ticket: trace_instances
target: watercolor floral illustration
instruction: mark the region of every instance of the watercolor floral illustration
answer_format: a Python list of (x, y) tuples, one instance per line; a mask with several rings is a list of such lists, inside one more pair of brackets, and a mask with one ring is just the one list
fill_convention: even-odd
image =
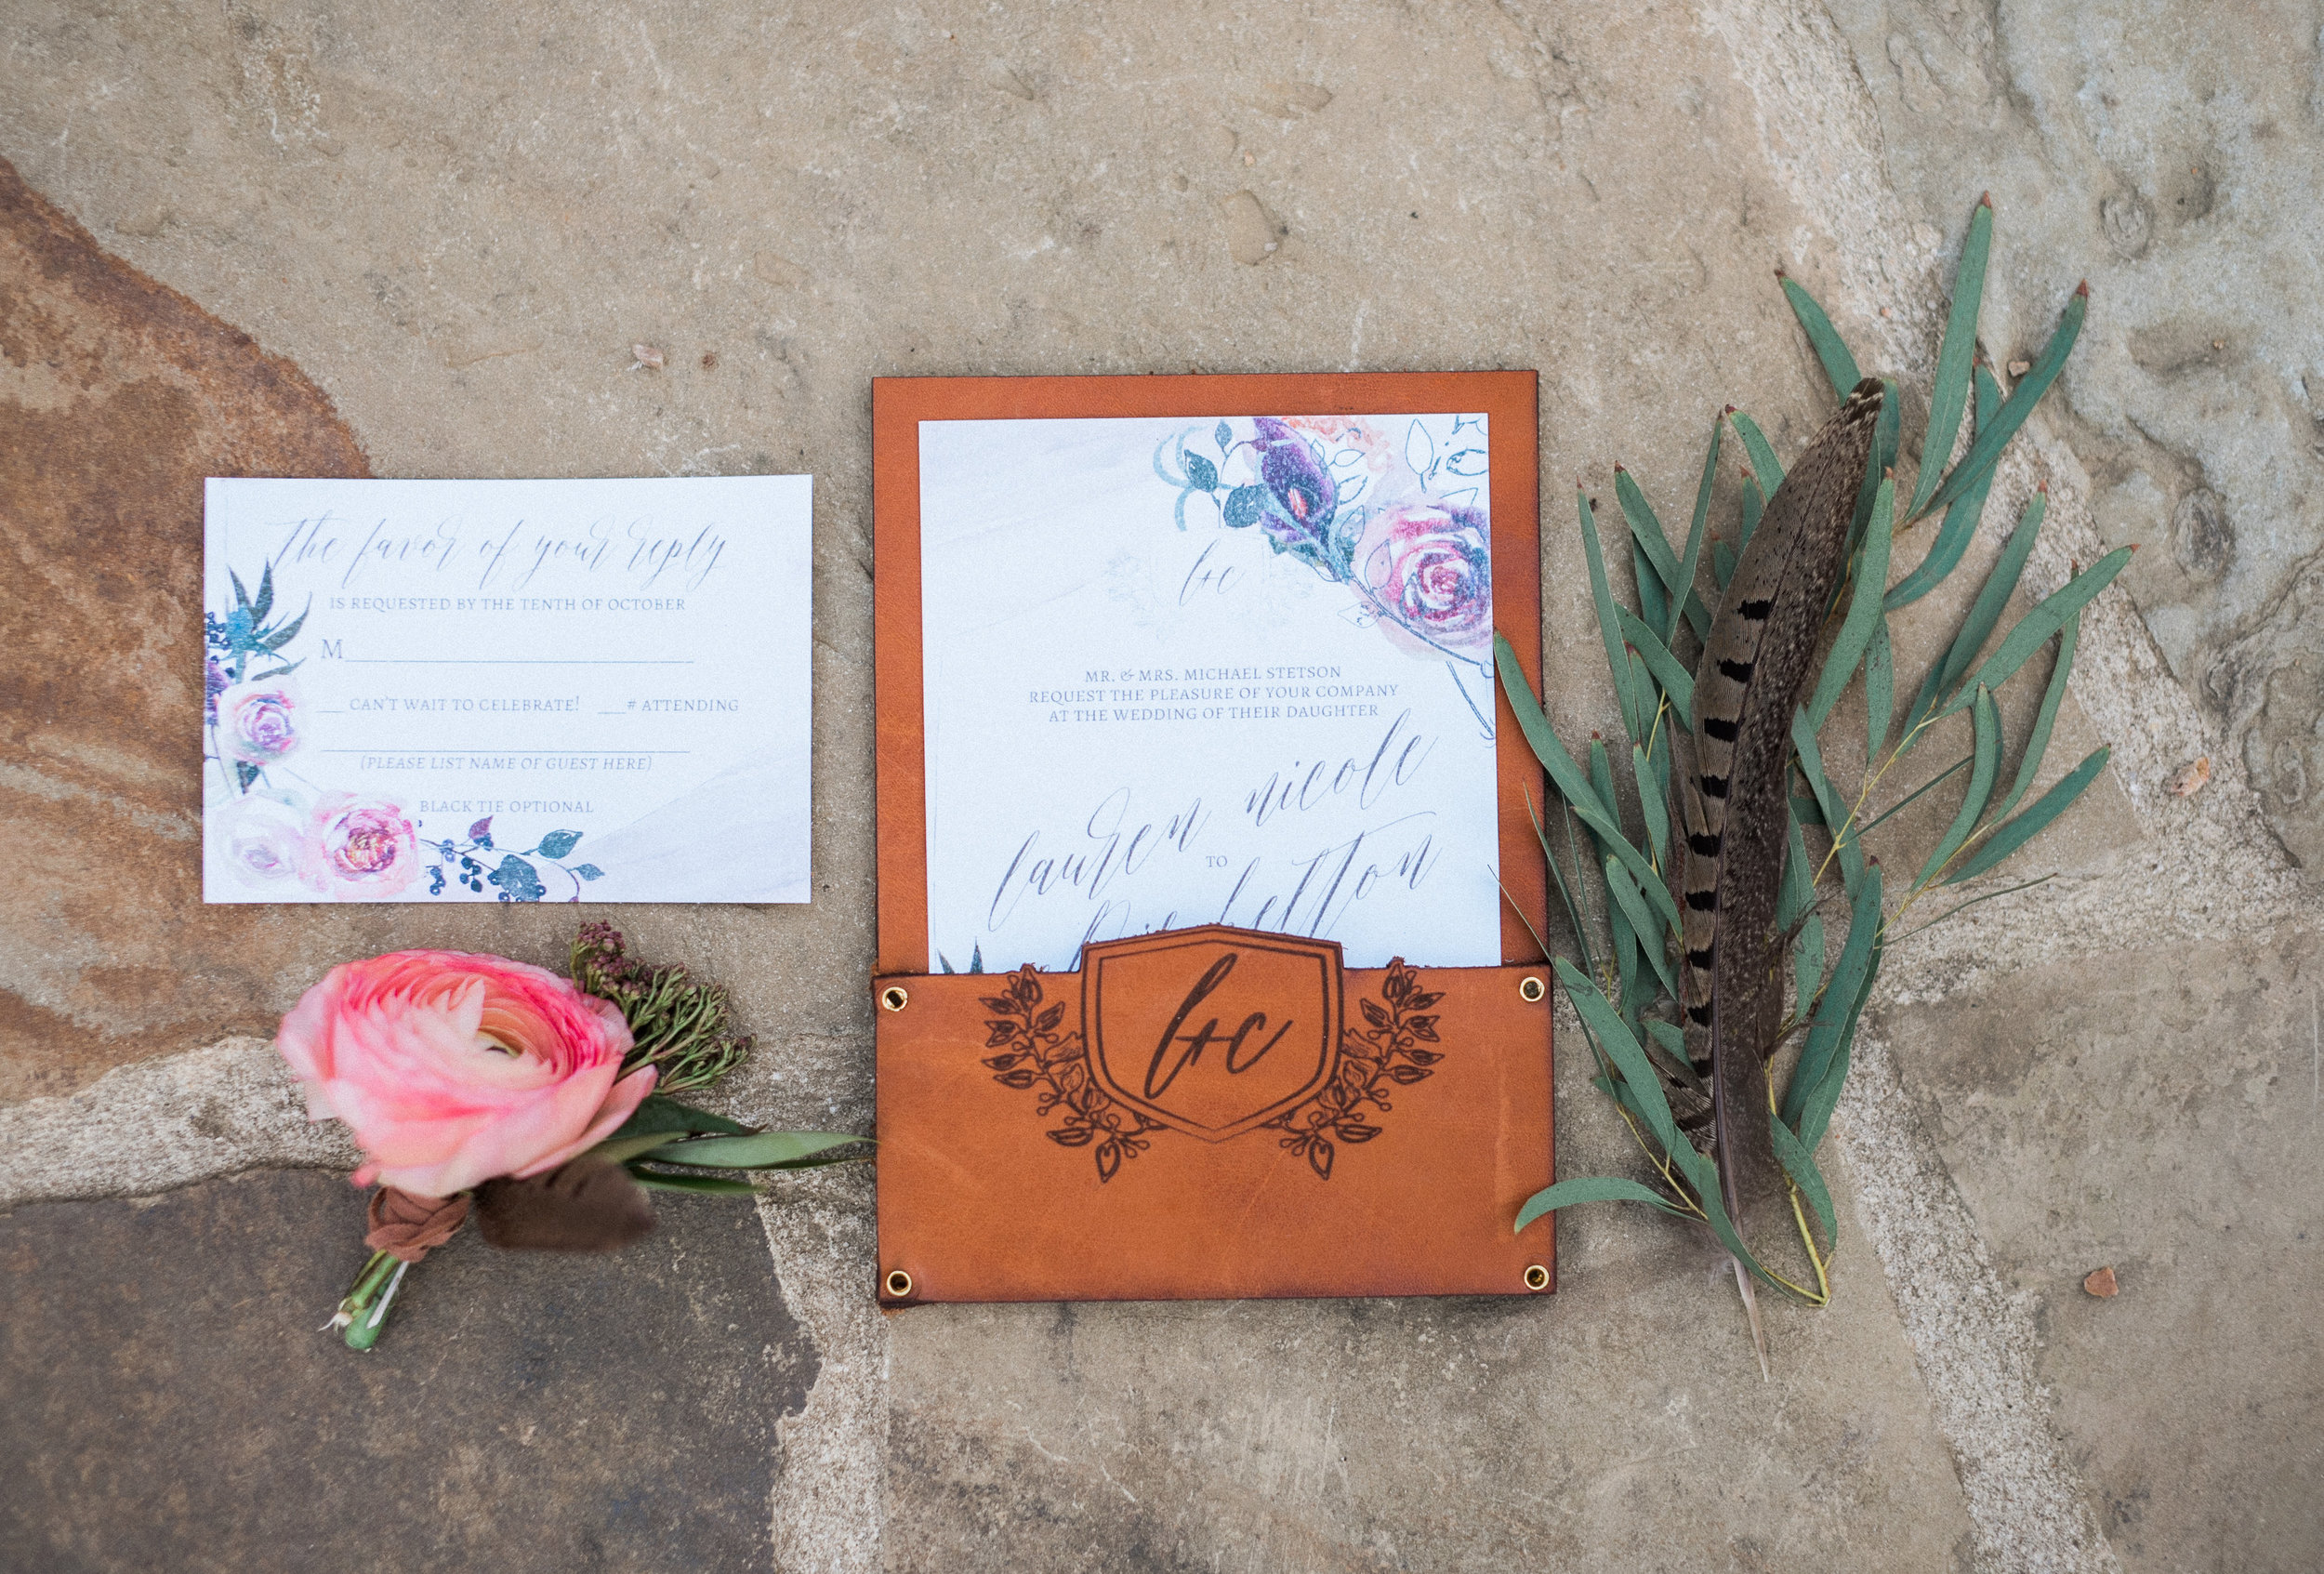
[(1228, 529), (1258, 529), (1274, 551), (1355, 592), (1350, 614), (1415, 658), (1443, 662), (1488, 737), (1493, 652), (1486, 432), (1482, 417), (1456, 416), (1443, 444), (1421, 418), (1334, 416), (1221, 418), (1207, 435), (1196, 426), (1163, 442), (1153, 460), (1157, 477), (1177, 490), (1176, 521), (1185, 530), (1189, 502), (1206, 498)]
[(321, 787), (302, 775), (294, 761), (301, 747), (301, 700), (292, 677), (306, 659), (287, 654), (307, 626), (308, 609), (284, 622), (277, 617), (271, 563), (262, 572), (254, 596), (237, 573), (228, 572), (234, 602), (224, 614), (205, 613), (205, 765), (216, 765), (225, 800), (209, 806), (207, 837), (223, 841), (227, 863), (243, 883), (258, 888), (294, 884), (330, 901), (481, 897), (489, 889), (501, 903), (544, 901), (554, 875), (571, 883), (570, 902), (605, 872), (591, 862), (568, 863), (583, 833), (551, 828), (521, 852), (496, 846), (492, 814), (474, 821), (461, 838), (427, 837), (423, 823), (386, 798)]

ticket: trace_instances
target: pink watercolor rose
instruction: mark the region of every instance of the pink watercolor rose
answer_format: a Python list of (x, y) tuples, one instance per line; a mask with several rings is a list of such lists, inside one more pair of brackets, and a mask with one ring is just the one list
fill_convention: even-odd
[(255, 766), (270, 765), (295, 751), (299, 742), (297, 727), (297, 697), (292, 686), (278, 681), (268, 682), (248, 682), (228, 686), (215, 697), (221, 746), (231, 758)]
[(1492, 628), (1489, 541), (1485, 512), (1474, 508), (1416, 501), (1385, 511), (1367, 525), (1358, 569), (1397, 642), (1416, 655), (1446, 654), (1473, 658), (1490, 648)]
[(528, 1177), (554, 1169), (606, 1138), (627, 1119), (656, 1080), (651, 1066), (619, 1076), (633, 1038), (619, 1010), (542, 968), (487, 955), (415, 949), (340, 965), (307, 992), (283, 1020), (276, 1045), (306, 1088), (310, 1119), (338, 1118), (350, 1126), (366, 1158), (352, 1179), (359, 1186), (377, 1182), (421, 1197), (446, 1197), (499, 1176)]
[(399, 807), (383, 800), (360, 798), (350, 792), (337, 792), (320, 799), (310, 817), (299, 871), (302, 880), (314, 891), (337, 900), (384, 899), (398, 894), (411, 883), (420, 868), (416, 830)]
[(218, 813), (217, 835), (224, 840), (227, 861), (238, 877), (247, 883), (264, 885), (297, 876), (307, 849), (308, 816), (280, 798), (264, 791), (254, 791), (233, 800)]

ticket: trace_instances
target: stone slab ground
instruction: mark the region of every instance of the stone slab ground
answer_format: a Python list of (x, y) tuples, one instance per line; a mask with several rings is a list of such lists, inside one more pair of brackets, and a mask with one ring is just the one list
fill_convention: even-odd
[[(1703, 0), (1702, 4), (898, 6), (110, 6), (19, 0), (0, 11), (0, 498), (9, 574), (0, 610), (0, 1566), (14, 1568), (1354, 1569), (2310, 1569), (2324, 1538), (2316, 1305), (2324, 1290), (2318, 933), (2319, 457), (2317, 20), (2311, 6), (2159, 0)], [(2033, 594), (2119, 543), (2150, 548), (2090, 613), (2054, 761), (2113, 745), (2110, 774), (2027, 862), (2050, 883), (1980, 906), (1892, 957), (1834, 1135), (1843, 1246), (1830, 1309), (1772, 1313), (1766, 1382), (1712, 1257), (1655, 1220), (1586, 1210), (1562, 1223), (1560, 1293), (1546, 1301), (871, 1309), (871, 1185), (860, 1171), (782, 1183), (752, 1209), (695, 1200), (619, 1263), (500, 1262), (466, 1241), (427, 1264), (379, 1351), (357, 1358), (315, 1331), (355, 1253), (344, 1140), (308, 1125), (265, 1040), (281, 1011), (334, 959), (422, 942), (556, 962), (576, 916), (561, 908), (202, 908), (194, 878), (200, 477), (218, 472), (517, 476), (812, 470), (816, 476), (815, 902), (804, 908), (618, 910), (639, 945), (728, 981), (761, 1050), (725, 1096), (752, 1119), (869, 1129), (872, 918), (868, 378), (894, 374), (1538, 368), (1552, 708), (1582, 732), (1611, 715), (1567, 491), (1626, 463), (1656, 499), (1684, 498), (1715, 413), (1739, 403), (1795, 448), (1829, 401), (1770, 276), (1780, 264), (1823, 298), (1867, 363), (1925, 387), (1955, 246), (1984, 189), (2000, 212), (1986, 348), (2006, 366), (2087, 276), (2092, 328), (1997, 488), (1989, 521), (2050, 487)], [(1565, 1173), (1623, 1169), (1622, 1137), (1569, 1055), (1557, 1088)], [(1951, 627), (1943, 596), (1899, 620), (1899, 664), (1916, 670)], [(2162, 783), (2205, 754), (2217, 777), (2189, 800)]]

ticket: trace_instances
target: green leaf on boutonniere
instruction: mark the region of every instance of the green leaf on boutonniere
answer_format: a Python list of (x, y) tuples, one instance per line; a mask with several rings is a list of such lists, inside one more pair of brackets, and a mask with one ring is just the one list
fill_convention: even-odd
[(670, 1173), (635, 1169), (628, 1171), (638, 1184), (648, 1189), (701, 1194), (733, 1196), (748, 1196), (754, 1193), (755, 1187), (748, 1182), (711, 1176)]
[(691, 1106), (657, 1093), (645, 1098), (624, 1124), (612, 1134), (611, 1141), (646, 1133), (662, 1133), (664, 1142), (671, 1140), (670, 1134), (687, 1135), (708, 1134), (738, 1135), (746, 1133), (749, 1128), (727, 1118)]
[[(714, 1136), (670, 1144), (651, 1150), (646, 1156), (655, 1162), (720, 1169), (788, 1168), (833, 1149), (871, 1140), (852, 1133), (808, 1131), (765, 1131), (743, 1135)], [(826, 1158), (816, 1161), (827, 1163), (838, 1160)]]

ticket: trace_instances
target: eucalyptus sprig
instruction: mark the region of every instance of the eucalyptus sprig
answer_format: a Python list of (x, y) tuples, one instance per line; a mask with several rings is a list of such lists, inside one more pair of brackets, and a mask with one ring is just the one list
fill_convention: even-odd
[[(1784, 470), (1760, 426), (1732, 406), (1715, 417), (1684, 549), (1673, 543), (1634, 478), (1618, 466), (1615, 493), (1630, 536), (1638, 610), (1615, 602), (1591, 498), (1576, 495), (1584, 552), (1625, 737), (1613, 752), (1593, 735), (1586, 767), (1557, 738), (1506, 640), (1498, 642), (1499, 671), (1520, 726), (1563, 802), (1564, 837), (1534, 820), (1578, 954), (1554, 959), (1607, 1093), (1647, 1158), (1654, 1183), (1594, 1176), (1560, 1181), (1528, 1199), (1515, 1220), (1520, 1231), (1557, 1208), (1591, 1200), (1642, 1201), (1708, 1230), (1757, 1279), (1810, 1305), (1827, 1304), (1838, 1220), (1816, 1157), (1845, 1081), (1860, 1015), (1904, 917), (1931, 894), (1991, 872), (2057, 819), (2106, 765), (2103, 746), (2020, 812), (2040, 770), (2075, 656), (2081, 611), (2127, 564), (2129, 549), (2106, 554), (1993, 640), (2046, 515), (2046, 491), (2032, 497), (1960, 627), (1897, 720), (1892, 618), (1950, 577), (1975, 535), (1999, 457), (2064, 365), (2087, 311), (2087, 285), (2073, 293), (2049, 342), (2007, 397), (1977, 351), (1976, 324), (1993, 224), (1988, 198), (1971, 216), (1932, 389), (1918, 476), (1907, 493), (1895, 475), (1901, 431), (1895, 384), (1888, 383), (1851, 530), (1842, 599), (1830, 609), (1828, 656), (1792, 722), (1790, 822), (1776, 919), (1790, 952), (1790, 1005), (1768, 1053), (1792, 1057), (1778, 1098), (1770, 1077), (1770, 1130), (1807, 1272), (1771, 1267), (1765, 1244), (1745, 1242), (1723, 1203), (1716, 1168), (1691, 1131), (1708, 1095), (1685, 1049), (1672, 982), (1682, 927), (1670, 885), (1682, 843), (1673, 833), (1674, 734), (1691, 726), (1693, 673), (1678, 649), (1707, 635), (1711, 618), (1697, 576), (1707, 559), (1718, 590), (1732, 577), (1741, 543), (1706, 543), (1723, 434), (1731, 430), (1746, 452), (1739, 502), (1742, 541), (1759, 524)], [(1914, 878), (1895, 893), (1864, 839), (1904, 807), (1966, 771), (1969, 776), (1950, 824)], [(1875, 812), (1889, 776), (1949, 716), (1970, 712), (1969, 753)], [(1861, 681), (1868, 728), (1867, 755), (1853, 791), (1842, 791), (1820, 734), (1842, 695)], [(2034, 723), (2009, 770), (1996, 695), (2053, 642), (2056, 648)], [(1856, 360), (1820, 307), (1795, 280), (1780, 284), (1839, 397), (1860, 381)], [(1942, 520), (1919, 565), (1890, 585), (1893, 540), (1929, 514)], [(1616, 791), (1616, 753), (1631, 776), (1632, 812)], [(1947, 469), (1967, 419), (1967, 451)], [(2004, 892), (1972, 896), (1934, 921)], [(1842, 938), (1830, 959), (1828, 926)]]

